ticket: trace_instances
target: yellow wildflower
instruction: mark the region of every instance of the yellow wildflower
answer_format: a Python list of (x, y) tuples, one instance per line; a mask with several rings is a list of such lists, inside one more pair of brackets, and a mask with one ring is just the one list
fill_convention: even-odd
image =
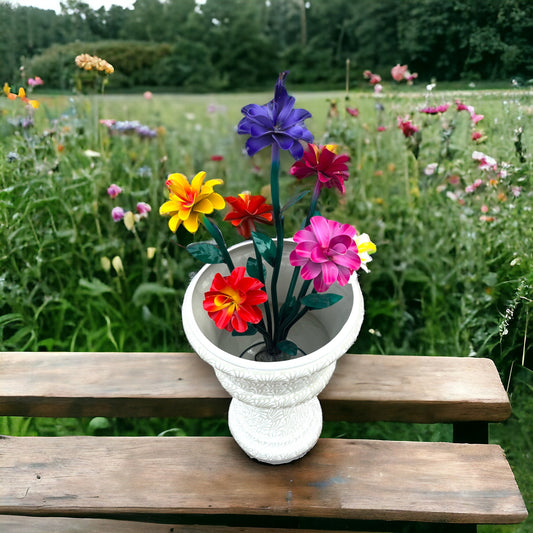
[(213, 191), (213, 187), (224, 182), (220, 179), (213, 179), (203, 182), (207, 172), (200, 171), (190, 183), (185, 175), (178, 173), (170, 174), (166, 183), (169, 190), (169, 200), (160, 207), (160, 215), (170, 215), (169, 227), (174, 233), (181, 224), (191, 233), (196, 232), (204, 215), (212, 213), (215, 209), (220, 210), (225, 207), (225, 202), (222, 196)]

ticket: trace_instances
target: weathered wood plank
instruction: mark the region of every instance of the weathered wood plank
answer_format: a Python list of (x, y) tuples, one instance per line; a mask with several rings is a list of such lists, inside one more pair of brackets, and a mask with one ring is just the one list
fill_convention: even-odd
[[(229, 399), (218, 383), (211, 368), (193, 353), (58, 353), (0, 352), (0, 415), (68, 417), (89, 416), (115, 416), (132, 417), (153, 416), (220, 417), (226, 415)], [(510, 404), (493, 362), (487, 359), (454, 357), (388, 356), (347, 354), (339, 360), (335, 373), (330, 383), (320, 396), (325, 419), (355, 421), (391, 420), (409, 422), (465, 421), (503, 421), (511, 414)]]
[[(273, 528), (237, 526), (235, 527), (229, 526), (201, 525), (170, 524), (139, 522), (111, 519), (102, 519), (59, 517), (45, 517), (0, 515), (0, 532), (5, 533), (148, 533), (273, 533)], [(302, 529), (279, 529), (274, 530), (280, 533), (302, 533)], [(306, 533), (323, 533), (323, 530), (311, 530), (306, 528)], [(338, 531), (330, 531), (330, 533), (341, 533)]]
[(517, 523), (525, 519), (527, 512), (513, 475), (500, 447), (495, 445), (324, 439), (304, 458), (291, 464), (272, 467), (248, 459), (231, 438), (184, 437), (174, 438), (130, 437), (5, 437), (0, 440), (0, 514), (16, 514), (102, 517), (112, 515), (116, 518), (159, 514), (297, 516), (375, 520), (398, 520), (461, 523)]

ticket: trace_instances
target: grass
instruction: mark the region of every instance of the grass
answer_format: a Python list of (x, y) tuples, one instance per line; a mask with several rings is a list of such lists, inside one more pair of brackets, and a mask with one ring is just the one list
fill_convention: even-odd
[[(320, 207), (324, 215), (353, 223), (360, 231), (369, 233), (378, 248), (369, 274), (361, 277), (366, 309), (365, 323), (353, 352), (492, 357), (511, 393), (514, 415), (507, 423), (491, 426), (491, 438), (505, 448), (527, 504), (531, 508), (533, 481), (530, 456), (532, 440), (532, 358), (530, 316), (533, 296), (532, 159), (533, 108), (527, 90), (478, 90), (462, 86), (449, 91), (386, 88), (384, 96), (376, 99), (369, 90), (342, 92), (295, 92), (297, 106), (309, 109), (314, 117), (307, 123), (318, 142), (337, 142), (351, 157), (351, 175), (344, 198), (328, 190)], [(268, 155), (260, 153), (251, 161), (242, 155), (243, 140), (233, 132), (243, 104), (267, 102), (270, 93), (251, 94), (199, 95), (156, 94), (150, 101), (136, 94), (96, 96), (42, 95), (32, 128), (20, 127), (27, 113), (20, 101), (0, 100), (0, 350), (139, 351), (172, 351), (189, 349), (180, 324), (180, 305), (189, 274), (199, 267), (183, 248), (192, 238), (187, 234), (172, 236), (156, 209), (165, 200), (165, 178), (172, 171), (190, 175), (202, 169), (225, 180), (224, 195), (248, 189), (257, 194), (268, 180)], [(0, 418), (0, 433), (40, 435), (87, 434), (227, 434), (226, 421), (89, 419), (85, 420), (4, 418)], [(449, 427), (392, 424), (326, 424), (324, 436), (449, 440)], [(156, 139), (141, 139), (136, 134), (110, 135), (99, 119), (136, 120), (158, 131)], [(154, 208), (147, 218), (137, 221), (131, 230), (111, 219), (111, 209), (117, 205), (132, 211), (140, 200)], [(405, 138), (397, 126), (397, 116), (408, 116), (419, 129), (419, 138)], [(477, 150), (495, 159), (497, 170), (482, 170), (471, 154)], [(440, 116), (419, 113), (420, 107), (450, 102), (451, 108)], [(467, 111), (454, 111), (457, 98), (485, 117), (475, 126)], [(297, 205), (286, 217), (287, 228), (297, 229), (301, 214)], [(299, 187), (286, 173), (282, 176), (283, 194), (289, 196)], [(521, 525), (484, 531), (527, 532), (533, 521)], [(124, 192), (113, 201), (105, 191), (112, 182), (121, 186)], [(344, 113), (345, 105), (359, 109), (357, 118)], [(332, 100), (336, 100), (339, 116), (330, 116)], [(472, 141), (472, 130), (482, 132), (481, 142)], [(478, 180), (483, 184), (470, 193), (464, 191)], [(215, 154), (224, 156), (222, 161), (210, 160)], [(238, 239), (225, 229), (227, 240)]]

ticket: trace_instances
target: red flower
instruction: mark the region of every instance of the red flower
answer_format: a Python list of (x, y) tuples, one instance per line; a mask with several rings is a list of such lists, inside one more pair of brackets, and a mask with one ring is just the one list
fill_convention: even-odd
[(234, 209), (224, 217), (224, 221), (230, 221), (237, 229), (240, 235), (247, 239), (251, 238), (251, 232), (255, 230), (255, 223), (272, 224), (273, 220), (272, 206), (265, 203), (266, 199), (263, 195), (252, 195), (248, 192), (244, 192), (235, 197), (226, 197), (225, 199), (231, 206)]
[(403, 119), (399, 116), (397, 120), (398, 126), (402, 131), (405, 137), (410, 137), (414, 135), (415, 133), (419, 131), (419, 130), (411, 121), (407, 119)]
[(356, 108), (346, 107), (346, 110), (351, 116), (356, 117), (359, 115), (359, 110)]
[(214, 161), (219, 162), (217, 161), (221, 161), (225, 158), (221, 155), (218, 155), (216, 154), (211, 156), (211, 160)]
[(219, 273), (215, 274), (210, 291), (206, 292), (203, 303), (203, 307), (219, 329), (224, 329), (230, 332), (234, 330), (241, 333), (246, 331), (249, 323), (256, 324), (262, 320), (262, 313), (258, 306), (267, 300), (267, 293), (261, 289), (265, 286), (257, 279), (245, 276), (245, 267), (236, 267), (229, 276), (224, 277)]
[(334, 186), (338, 188), (340, 192), (344, 194), (345, 190), (344, 183), (348, 178), (349, 175), (347, 163), (350, 158), (347, 154), (336, 155), (335, 150), (335, 145), (318, 146), (310, 143), (302, 158), (294, 163), (289, 172), (298, 179), (302, 179), (309, 176), (316, 176), (322, 186), (329, 188)]

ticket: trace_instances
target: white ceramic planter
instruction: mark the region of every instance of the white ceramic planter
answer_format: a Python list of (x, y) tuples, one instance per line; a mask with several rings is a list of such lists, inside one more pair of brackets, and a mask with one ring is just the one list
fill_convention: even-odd
[[(276, 362), (260, 362), (238, 357), (248, 346), (261, 340), (261, 336), (236, 337), (224, 330), (218, 329), (203, 308), (204, 293), (209, 290), (215, 273), (230, 274), (225, 264), (204, 266), (194, 277), (186, 291), (182, 308), (183, 327), (189, 342), (198, 355), (212, 366), (221, 384), (232, 396), (228, 417), (230, 430), (235, 440), (250, 457), (272, 464), (282, 464), (300, 458), (314, 446), (322, 430), (322, 412), (317, 396), (327, 384), (335, 368), (336, 360), (348, 350), (356, 339), (362, 323), (364, 311), (363, 299), (356, 273), (344, 288), (335, 283), (329, 291), (343, 295), (343, 299), (327, 309), (310, 311), (292, 328), (289, 336), (307, 355), (289, 360)], [(252, 245), (248, 240), (229, 249), (235, 266), (244, 266), (253, 251)], [(291, 267), (280, 274), (278, 289), (279, 299), (284, 297), (292, 272)], [(291, 240), (285, 240), (283, 263), (289, 265), (288, 256), (295, 245)]]

